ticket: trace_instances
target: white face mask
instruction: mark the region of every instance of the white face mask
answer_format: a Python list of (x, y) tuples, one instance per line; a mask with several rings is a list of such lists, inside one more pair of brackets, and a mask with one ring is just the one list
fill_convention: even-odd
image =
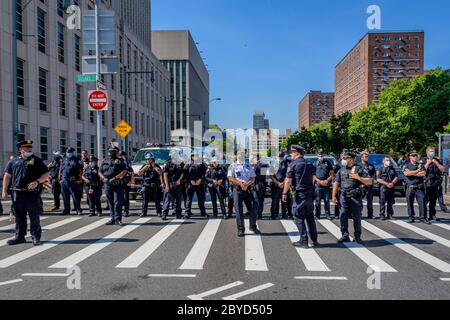
[(390, 167), (391, 166), (391, 162), (390, 161), (386, 161), (385, 163), (386, 167)]
[(435, 156), (435, 152), (433, 151), (429, 152), (428, 154), (430, 158), (434, 158)]
[(346, 160), (342, 160), (341, 163), (342, 166), (345, 167), (348, 165), (348, 161)]

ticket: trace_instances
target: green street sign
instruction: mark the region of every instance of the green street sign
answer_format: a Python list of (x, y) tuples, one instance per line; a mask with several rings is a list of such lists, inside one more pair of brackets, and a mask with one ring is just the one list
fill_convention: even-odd
[(97, 77), (94, 73), (94, 75), (77, 75), (76, 82), (78, 83), (89, 82), (93, 82), (97, 81)]

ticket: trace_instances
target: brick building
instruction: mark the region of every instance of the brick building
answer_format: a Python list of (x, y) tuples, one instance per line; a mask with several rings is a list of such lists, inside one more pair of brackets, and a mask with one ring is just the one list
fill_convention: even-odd
[(334, 113), (334, 93), (324, 93), (320, 91), (310, 91), (302, 100), (299, 104), (299, 131), (303, 128), (308, 128), (316, 124), (320, 123), (324, 121), (329, 121)]

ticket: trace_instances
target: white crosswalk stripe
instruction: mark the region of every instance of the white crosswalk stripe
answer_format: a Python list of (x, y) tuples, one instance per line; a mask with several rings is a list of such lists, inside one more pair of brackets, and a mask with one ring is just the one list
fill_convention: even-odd
[(76, 265), (77, 265), (91, 256), (105, 248), (114, 242), (115, 242), (122, 238), (144, 224), (151, 220), (151, 218), (143, 218), (137, 220), (132, 223), (105, 237), (85, 248), (77, 252), (63, 260), (50, 266), (49, 268), (71, 268)]
[(152, 253), (158, 249), (184, 222), (184, 220), (175, 220), (171, 222), (149, 240), (143, 245), (139, 248), (127, 258), (115, 267), (118, 268), (138, 268), (144, 261), (150, 257)]
[(0, 217), (0, 222), (2, 222), (10, 219), (8, 215), (7, 218), (5, 215), (4, 217)]
[[(352, 242), (350, 243), (344, 243), (345, 246), (353, 252), (353, 253), (370, 267), (375, 267), (380, 272), (398, 272), (395, 269), (374, 254), (363, 246), (357, 243)], [(331, 233), (335, 237), (338, 239), (342, 236), (339, 228), (335, 224), (330, 221), (326, 220), (319, 220), (319, 223)]]
[(245, 271), (268, 271), (268, 268), (266, 260), (262, 242), (261, 235), (257, 235), (253, 232), (249, 230), (249, 221), (245, 219), (245, 226), (246, 230), (248, 230), (245, 236)]
[[(3, 227), (0, 227), (0, 232), (15, 231), (15, 224), (11, 224)], [(41, 217), (40, 220), (41, 221), (48, 219), (48, 217)], [(29, 224), (29, 218), (27, 223)]]
[(422, 261), (439, 270), (443, 272), (450, 272), (450, 264), (431, 255), (417, 248), (394, 236), (386, 232), (375, 226), (363, 221), (362, 225), (365, 229), (388, 242), (405, 252)]
[(391, 221), (395, 224), (412, 231), (424, 237), (434, 241), (443, 245), (449, 248), (450, 248), (450, 240), (448, 240), (432, 233), (419, 228), (403, 221)]
[[(307, 271), (311, 271), (326, 272), (331, 271), (326, 265), (314, 249), (310, 249), (296, 248), (299, 255), (301, 259), (305, 265)], [(281, 223), (286, 231), (292, 243), (293, 243), (299, 240), (299, 235), (297, 227), (293, 221), (282, 220)]]
[(450, 224), (445, 223), (441, 222), (433, 222), (432, 224), (441, 228), (448, 230), (450, 230)]

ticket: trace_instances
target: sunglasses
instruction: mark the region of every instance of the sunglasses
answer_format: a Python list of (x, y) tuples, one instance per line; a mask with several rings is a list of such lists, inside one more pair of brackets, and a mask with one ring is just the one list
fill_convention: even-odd
[(418, 157), (418, 154), (412, 154), (411, 157)]

